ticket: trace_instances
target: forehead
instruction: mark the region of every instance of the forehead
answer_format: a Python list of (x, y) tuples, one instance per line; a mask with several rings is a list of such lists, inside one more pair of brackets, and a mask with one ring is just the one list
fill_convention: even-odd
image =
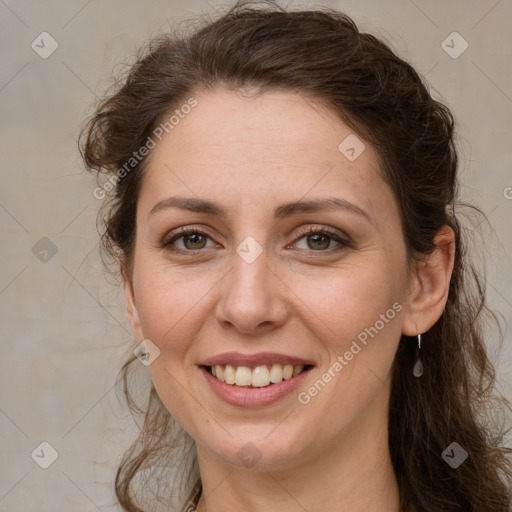
[[(255, 208), (265, 208), (272, 203), (334, 193), (366, 209), (375, 211), (394, 198), (391, 191), (380, 175), (378, 157), (374, 149), (362, 140), (334, 113), (313, 100), (292, 92), (273, 91), (254, 96), (219, 90), (194, 94), (198, 104), (179, 120), (152, 151), (141, 193), (142, 208), (149, 209), (166, 194), (176, 193), (202, 197), (214, 197), (239, 208), (248, 201)], [(346, 158), (354, 153), (344, 153), (347, 139), (359, 154), (355, 159)]]

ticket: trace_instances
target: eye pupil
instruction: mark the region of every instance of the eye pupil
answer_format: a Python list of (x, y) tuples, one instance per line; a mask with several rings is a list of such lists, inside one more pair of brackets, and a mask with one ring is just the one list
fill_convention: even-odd
[[(191, 241), (192, 240), (193, 247), (187, 247), (190, 249), (194, 250), (203, 247), (205, 239), (203, 235), (196, 233), (192, 233), (194, 234), (184, 235), (184, 243), (186, 247), (187, 245), (187, 241)], [(201, 241), (203, 242), (203, 246), (197, 247), (196, 244), (197, 244), (201, 245)]]
[[(313, 247), (317, 249), (320, 248), (326, 249), (329, 245), (329, 237), (319, 234), (313, 234), (315, 235), (310, 235), (309, 239), (313, 239), (316, 240), (312, 243), (320, 243), (322, 247), (317, 247), (319, 246)], [(325, 244), (321, 244), (321, 239), (323, 239)]]

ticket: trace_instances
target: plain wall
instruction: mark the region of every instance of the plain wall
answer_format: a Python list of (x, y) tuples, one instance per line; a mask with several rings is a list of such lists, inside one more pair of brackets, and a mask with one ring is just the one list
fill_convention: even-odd
[[(76, 145), (80, 125), (90, 112), (95, 94), (101, 95), (115, 70), (142, 42), (180, 20), (228, 3), (173, 0), (43, 1), (0, 1), (0, 34), (2, 61), (0, 72), (1, 151), (0, 228), (2, 232), (0, 282), (2, 352), (0, 382), (0, 512), (116, 510), (111, 485), (120, 456), (137, 433), (137, 427), (117, 400), (113, 385), (118, 371), (133, 346), (120, 289), (108, 283), (98, 252), (98, 236), (95, 225), (99, 202), (93, 195), (94, 179), (83, 172)], [(511, 220), (512, 216), (512, 65), (511, 2), (490, 0), (413, 1), (347, 0), (314, 4), (290, 2), (291, 6), (327, 5), (345, 10), (363, 29), (384, 37), (429, 80), (435, 95), (448, 104), (458, 121), (462, 199), (476, 202), (487, 215), (494, 231), (482, 225), (487, 236), (484, 246), (488, 253), (487, 282), (490, 305), (500, 314), (504, 328), (512, 316)], [(512, 398), (511, 356), (511, 333), (505, 329), (505, 341), (498, 365), (499, 389)], [(58, 459), (45, 471), (30, 456), (44, 440), (58, 452)], [(456, 59), (447, 54), (440, 44), (455, 30), (469, 43), (467, 50)], [(30, 45), (35, 40), (40, 52), (51, 48), (49, 38), (42, 45), (38, 36), (46, 30), (58, 43), (57, 51), (44, 60)], [(488, 335), (492, 358), (496, 358), (496, 335)]]

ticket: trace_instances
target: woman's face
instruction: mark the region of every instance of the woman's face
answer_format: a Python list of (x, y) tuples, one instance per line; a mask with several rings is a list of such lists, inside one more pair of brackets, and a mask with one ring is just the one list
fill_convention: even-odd
[[(149, 368), (158, 394), (169, 411), (197, 442), (199, 451), (238, 465), (246, 464), (247, 456), (267, 468), (287, 467), (313, 458), (350, 438), (386, 429), (390, 371), (402, 330), (409, 291), (406, 252), (397, 203), (389, 186), (380, 178), (376, 152), (337, 117), (314, 102), (288, 92), (267, 92), (256, 98), (218, 91), (195, 95), (198, 104), (173, 127), (153, 149), (138, 202), (132, 283), (126, 283), (129, 314), (137, 341), (148, 339), (161, 351)], [(223, 365), (231, 362), (239, 383), (256, 382), (255, 388), (222, 383), (204, 367), (216, 356)], [(302, 360), (311, 369), (295, 377), (265, 386), (270, 373), (276, 381), (287, 362), (295, 366)], [(183, 208), (170, 198), (215, 204), (217, 208)], [(226, 353), (256, 357), (247, 361)], [(183, 227), (197, 232), (183, 235)], [(323, 233), (307, 233), (311, 227)]]

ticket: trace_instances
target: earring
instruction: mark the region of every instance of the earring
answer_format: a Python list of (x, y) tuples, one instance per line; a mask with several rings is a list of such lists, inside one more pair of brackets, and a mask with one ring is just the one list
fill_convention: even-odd
[(421, 377), (423, 374), (423, 365), (419, 355), (419, 352), (421, 348), (421, 334), (419, 334), (418, 337), (418, 346), (416, 352), (416, 361), (413, 368), (413, 372), (412, 372), (415, 377)]

